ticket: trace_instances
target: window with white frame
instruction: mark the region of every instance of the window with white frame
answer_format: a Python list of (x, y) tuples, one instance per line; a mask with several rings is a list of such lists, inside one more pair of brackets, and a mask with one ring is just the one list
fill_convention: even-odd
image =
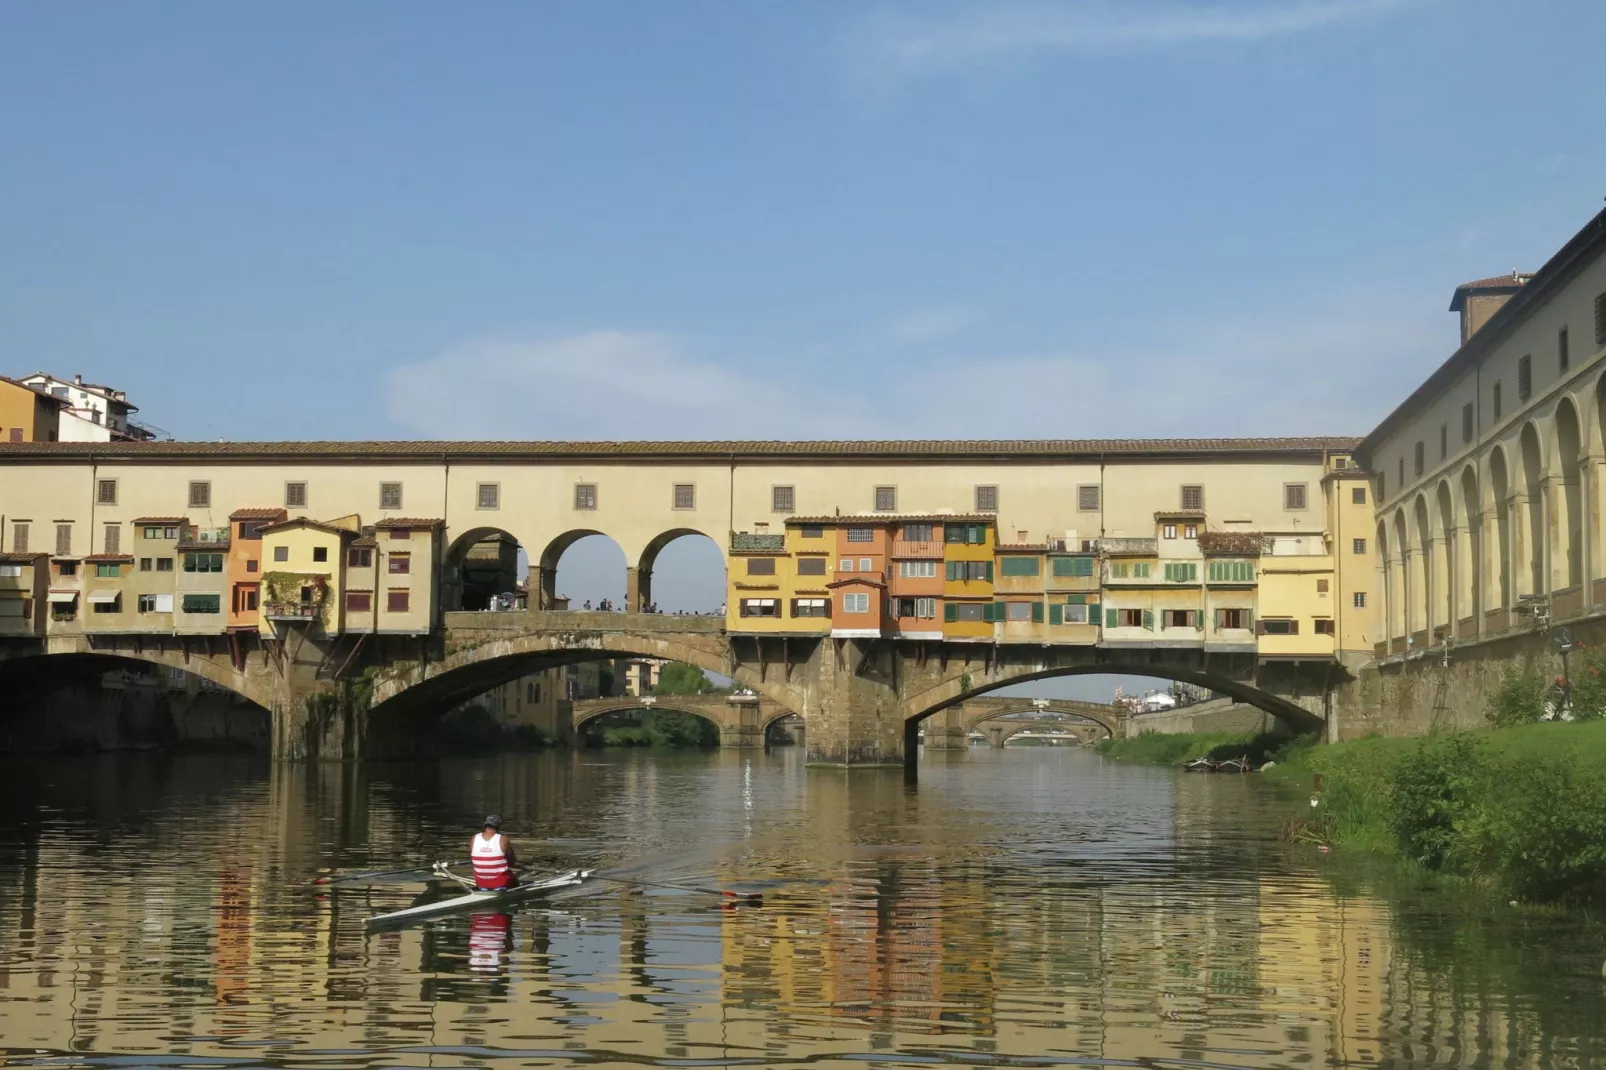
[(933, 560), (919, 560), (911, 561), (899, 561), (899, 575), (903, 578), (935, 578), (937, 574), (937, 562)]
[(772, 598), (749, 598), (740, 600), (739, 607), (740, 617), (780, 617), (779, 600)]
[(870, 612), (869, 593), (843, 593), (842, 600), (843, 613), (848, 614), (866, 614)]

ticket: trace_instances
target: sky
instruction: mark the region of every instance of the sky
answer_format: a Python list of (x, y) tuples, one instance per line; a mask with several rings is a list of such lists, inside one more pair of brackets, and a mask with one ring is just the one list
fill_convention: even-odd
[[(0, 337), (10, 373), (78, 374), (128, 390), (146, 420), (184, 439), (1123, 437), (1364, 433), (1455, 347), (1449, 296), (1457, 282), (1537, 266), (1603, 205), (1606, 5), (1584, 0), (1056, 0), (862, 0), (428, 4), (402, 0), (231, 5), (175, 3), (0, 4)], [(571, 595), (612, 596), (606, 554), (579, 544)], [(680, 553), (704, 590), (709, 548), (670, 552), (659, 585)]]

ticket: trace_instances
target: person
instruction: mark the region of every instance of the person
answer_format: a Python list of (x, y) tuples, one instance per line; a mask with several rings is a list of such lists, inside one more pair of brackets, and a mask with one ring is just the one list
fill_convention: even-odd
[(499, 815), (493, 814), (486, 817), (481, 831), (474, 836), (471, 848), (471, 860), (477, 890), (493, 890), (516, 886), (517, 880), (512, 868), (517, 864), (515, 851), (510, 841), (500, 833), (502, 821)]
[(591, 601), (588, 598), (583, 605), (584, 610), (589, 611), (592, 609)]

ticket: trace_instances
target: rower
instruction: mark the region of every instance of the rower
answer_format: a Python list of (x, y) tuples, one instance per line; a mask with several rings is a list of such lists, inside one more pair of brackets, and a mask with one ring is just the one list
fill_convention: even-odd
[(512, 867), (516, 865), (516, 856), (513, 846), (500, 832), (502, 821), (498, 815), (493, 814), (486, 817), (481, 831), (472, 839), (471, 856), (476, 888), (484, 890), (504, 889), (516, 886), (517, 880)]

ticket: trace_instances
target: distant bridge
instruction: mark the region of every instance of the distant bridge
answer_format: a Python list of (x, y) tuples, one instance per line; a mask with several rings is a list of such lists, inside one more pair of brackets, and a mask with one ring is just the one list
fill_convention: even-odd
[(683, 696), (619, 696), (572, 701), (572, 729), (577, 732), (590, 722), (609, 714), (645, 710), (669, 710), (699, 717), (711, 722), (719, 728), (721, 747), (763, 747), (766, 731), (772, 722), (791, 715), (792, 711), (756, 694), (711, 694)]

